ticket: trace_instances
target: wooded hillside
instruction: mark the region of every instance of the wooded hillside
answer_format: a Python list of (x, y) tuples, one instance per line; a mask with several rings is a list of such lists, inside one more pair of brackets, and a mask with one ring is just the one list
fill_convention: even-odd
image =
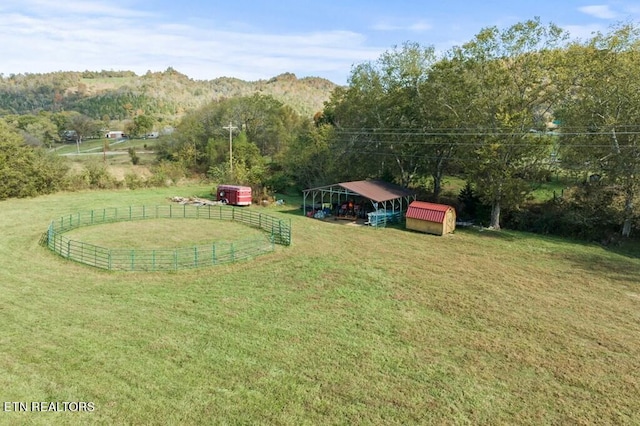
[(181, 116), (184, 112), (201, 106), (213, 100), (251, 95), (257, 93), (269, 95), (289, 106), (301, 115), (310, 117), (321, 109), (336, 85), (325, 79), (314, 77), (297, 78), (294, 74), (286, 73), (267, 80), (249, 82), (234, 78), (220, 78), (208, 81), (194, 80), (172, 68), (160, 72), (148, 72), (141, 77), (130, 71), (108, 71), (60, 72), (41, 74), (20, 74), (0, 77), (0, 115), (36, 113), (42, 111), (77, 111), (95, 119), (123, 120), (136, 113), (150, 114), (167, 119)]

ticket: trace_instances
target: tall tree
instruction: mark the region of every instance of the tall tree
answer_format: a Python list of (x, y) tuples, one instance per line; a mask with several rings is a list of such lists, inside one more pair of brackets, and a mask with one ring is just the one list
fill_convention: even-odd
[(599, 33), (585, 43), (574, 43), (567, 51), (567, 60), (572, 64), (571, 71), (568, 75), (571, 85), (565, 102), (558, 112), (562, 125), (562, 140), (561, 149), (563, 164), (572, 164), (600, 176), (602, 185), (616, 190), (622, 201), (622, 221), (621, 232), (623, 236), (629, 236), (637, 213), (637, 198), (640, 191), (640, 88), (640, 30), (636, 25), (626, 24), (612, 29), (608, 34)]
[(518, 206), (530, 189), (529, 183), (550, 153), (551, 138), (541, 136), (537, 132), (543, 130), (553, 107), (559, 98), (555, 80), (549, 76), (549, 54), (559, 47), (565, 38), (564, 31), (553, 25), (544, 26), (536, 19), (514, 25), (506, 30), (500, 31), (495, 27), (483, 29), (473, 40), (454, 50), (453, 57), (458, 67), (457, 72), (464, 76), (463, 82), (466, 101), (471, 108), (464, 136), (471, 146), (466, 155), (466, 172), (475, 182), (481, 198), (492, 206), (490, 227), (500, 229), (500, 217), (502, 206)]
[(73, 130), (75, 133), (75, 139), (77, 147), (77, 151), (79, 154), (79, 147), (83, 140), (83, 139), (96, 133), (99, 128), (99, 126), (96, 121), (85, 115), (81, 114), (74, 114), (70, 119), (68, 125), (70, 130)]
[[(398, 181), (405, 186), (424, 168), (430, 159), (429, 146), (425, 136), (425, 130), (433, 126), (431, 122), (430, 102), (426, 97), (425, 85), (436, 58), (433, 47), (423, 47), (416, 43), (406, 43), (402, 46), (383, 53), (377, 61), (363, 63), (355, 66), (349, 79), (349, 87), (343, 90), (336, 90), (325, 111), (336, 127), (337, 149), (343, 153), (344, 168), (350, 171), (353, 177), (381, 176), (390, 170)], [(363, 156), (368, 161), (362, 162)]]

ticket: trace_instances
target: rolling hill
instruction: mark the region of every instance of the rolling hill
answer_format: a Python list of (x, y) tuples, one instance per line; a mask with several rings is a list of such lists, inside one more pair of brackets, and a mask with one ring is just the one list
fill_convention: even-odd
[(110, 71), (60, 72), (41, 74), (18, 74), (0, 78), (0, 115), (35, 113), (42, 111), (76, 110), (96, 119), (120, 120), (128, 116), (131, 111), (139, 111), (167, 119), (179, 117), (186, 111), (203, 105), (210, 101), (259, 93), (272, 96), (305, 116), (311, 116), (321, 109), (337, 85), (325, 79), (314, 77), (299, 78), (292, 73), (285, 73), (267, 80), (249, 81), (226, 77), (206, 81), (194, 80), (171, 68), (161, 72), (148, 72), (141, 77), (130, 71)]

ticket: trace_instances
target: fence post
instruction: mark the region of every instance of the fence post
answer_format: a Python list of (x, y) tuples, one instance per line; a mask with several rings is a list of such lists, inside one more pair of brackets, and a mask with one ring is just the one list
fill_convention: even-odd
[[(53, 234), (53, 224), (54, 222), (52, 221), (49, 227), (48, 232), (47, 244), (51, 249), (51, 245)], [(55, 243), (54, 241), (53, 247), (55, 248)]]
[(186, 206), (188, 205), (184, 204), (183, 207), (183, 218), (186, 218)]
[(152, 250), (152, 271), (155, 271), (155, 250), (156, 249)]
[(142, 207), (143, 215), (142, 214), (144, 220), (145, 218), (146, 220), (146, 207), (144, 204)]
[(169, 218), (172, 218), (172, 206), (170, 203), (169, 207), (170, 205), (170, 213)]
[(108, 249), (108, 270), (111, 271), (112, 269), (112, 258), (111, 249)]
[(195, 266), (197, 269), (198, 265), (198, 251), (197, 246), (194, 246), (194, 256)]
[(214, 242), (212, 245), (212, 264), (216, 265), (216, 246)]
[(177, 253), (177, 249), (174, 249), (174, 270), (178, 271), (178, 266)]
[(67, 258), (70, 258), (70, 249), (71, 241), (69, 238), (67, 241)]
[(92, 218), (90, 219), (92, 226), (94, 222), (94, 210), (91, 210), (90, 217)]
[(232, 264), (235, 260), (234, 244), (233, 241), (230, 245), (231, 260)]
[(131, 249), (133, 250), (130, 250), (130, 263), (131, 271), (134, 271), (135, 269), (135, 250)]
[(132, 207), (130, 204), (129, 209), (129, 221), (133, 220), (132, 219)]

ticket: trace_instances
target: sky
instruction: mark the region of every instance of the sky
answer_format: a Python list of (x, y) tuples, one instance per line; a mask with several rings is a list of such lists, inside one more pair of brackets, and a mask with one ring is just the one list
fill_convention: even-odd
[(324, 0), (315, 2), (295, 0), (0, 0), (0, 74), (6, 77), (14, 74), (74, 71), (128, 70), (140, 75), (172, 68), (195, 80), (210, 80), (220, 77), (232, 77), (250, 81), (268, 79), (286, 72), (294, 73), (298, 77), (322, 77), (341, 85), (347, 84), (353, 65), (378, 59), (381, 54), (407, 42), (434, 47), (438, 53), (469, 41), (484, 27), (507, 28), (513, 24), (538, 17), (543, 24), (553, 23), (568, 31), (572, 38), (587, 39), (596, 31), (606, 32), (619, 23), (640, 22), (640, 1), (616, 0), (483, 0)]

